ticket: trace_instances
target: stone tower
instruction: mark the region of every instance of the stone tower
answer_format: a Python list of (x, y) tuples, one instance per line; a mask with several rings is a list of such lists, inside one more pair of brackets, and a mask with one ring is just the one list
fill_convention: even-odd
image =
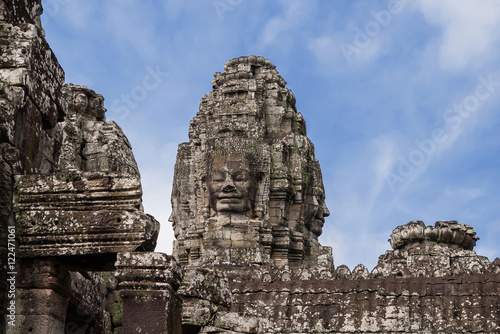
[(304, 118), (297, 110), (293, 93), (286, 87), (286, 83), (268, 59), (254, 56), (232, 59), (224, 65), (225, 73), (216, 73), (212, 82), (213, 90), (202, 98), (199, 112), (190, 123), (189, 136), (190, 141), (179, 146), (175, 170), (172, 197), (173, 212), (171, 218), (177, 240), (174, 247), (174, 255), (182, 265), (216, 264), (233, 265), (260, 264), (283, 269), (293, 275), (298, 273), (293, 269), (315, 268), (315, 274), (329, 275), (333, 266), (331, 248), (321, 246), (318, 241), (324, 222), (324, 217), (328, 216), (320, 166), (314, 155), (314, 146), (307, 137)]

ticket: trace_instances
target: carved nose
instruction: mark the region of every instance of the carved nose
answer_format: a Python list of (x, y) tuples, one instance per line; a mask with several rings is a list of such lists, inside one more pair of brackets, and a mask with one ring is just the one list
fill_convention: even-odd
[(317, 212), (316, 218), (323, 219), (325, 217), (326, 217), (330, 216), (330, 213), (326, 205), (326, 203), (323, 203)]
[(231, 178), (227, 178), (222, 188), (222, 191), (227, 192), (233, 191), (237, 189), (236, 188)]
[(330, 210), (329, 212), (327, 205), (326, 207), (326, 203), (324, 203), (323, 206), (323, 217), (327, 217), (330, 216)]

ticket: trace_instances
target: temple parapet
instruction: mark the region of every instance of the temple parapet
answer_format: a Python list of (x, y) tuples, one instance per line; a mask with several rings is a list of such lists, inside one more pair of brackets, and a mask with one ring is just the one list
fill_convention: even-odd
[(435, 244), (446, 245), (452, 248), (472, 250), (479, 239), (476, 234), (472, 226), (464, 224), (460, 224), (456, 221), (437, 221), (434, 226), (427, 226), (421, 221), (412, 221), (407, 224), (397, 227), (391, 234), (390, 244), (393, 249), (408, 249), (418, 245)]
[(496, 274), (500, 272), (500, 259), (496, 259), (492, 262), (486, 257), (478, 255), (473, 249), (478, 239), (472, 225), (460, 224), (456, 221), (437, 221), (434, 226), (427, 226), (421, 221), (412, 221), (406, 224), (396, 227), (392, 232), (389, 241), (393, 249), (380, 256), (377, 266), (370, 272), (366, 266), (360, 264), (352, 270), (344, 265), (336, 266), (332, 279), (336, 280), (343, 279), (354, 280), (387, 277), (435, 277), (456, 276), (480, 274)]
[(488, 258), (476, 254), (473, 249), (478, 239), (472, 225), (460, 224), (456, 221), (437, 221), (434, 226), (426, 226), (422, 221), (412, 221), (394, 229), (389, 241), (393, 249), (380, 256), (377, 265), (370, 274), (371, 278), (384, 277), (437, 277), (479, 274), (492, 272), (491, 264)]

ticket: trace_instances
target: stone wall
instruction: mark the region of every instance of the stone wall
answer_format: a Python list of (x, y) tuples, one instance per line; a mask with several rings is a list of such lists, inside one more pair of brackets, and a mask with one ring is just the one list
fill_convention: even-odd
[(344, 265), (338, 266), (329, 279), (311, 279), (266, 275), (266, 271), (258, 267), (215, 266), (197, 270), (186, 267), (185, 276), (178, 293), (183, 299), (183, 323), (188, 333), (495, 333), (500, 330), (500, 259), (490, 262), (487, 258), (477, 255), (472, 249), (477, 238), (472, 227), (454, 221), (436, 222), (435, 226), (427, 226), (417, 220), (395, 228), (391, 236), (390, 242), (394, 249), (380, 256), (378, 264), (371, 272), (362, 264), (352, 270)]
[(480, 275), (432, 278), (423, 277), (363, 279), (353, 280), (277, 282), (256, 284), (247, 283), (231, 284), (233, 301), (229, 312), (247, 317), (250, 325), (245, 329), (241, 329), (227, 321), (217, 320), (212, 323), (225, 330), (248, 333), (497, 333), (500, 329), (500, 274), (487, 273)]

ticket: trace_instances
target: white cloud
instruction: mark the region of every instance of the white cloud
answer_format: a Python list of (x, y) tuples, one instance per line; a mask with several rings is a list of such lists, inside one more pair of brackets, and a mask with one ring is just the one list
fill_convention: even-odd
[[(335, 179), (325, 185), (328, 203), (331, 213), (331, 217), (327, 218), (323, 234), (320, 238), (320, 242), (324, 245), (328, 245), (334, 247), (334, 257), (336, 265), (345, 264), (352, 269), (359, 263), (365, 264), (370, 270), (376, 265), (378, 256), (382, 254), (390, 247), (387, 241), (390, 235), (390, 229), (401, 222), (386, 222), (388, 213), (391, 202), (389, 197), (393, 195), (386, 183), (385, 174), (394, 164), (396, 147), (398, 143), (394, 135), (384, 135), (372, 140), (345, 147), (345, 152), (356, 151), (356, 157), (346, 161), (338, 160), (334, 169)], [(391, 227), (384, 227), (388, 223)]]
[(369, 207), (372, 208), (376, 205), (378, 199), (381, 194), (387, 187), (387, 183), (386, 176), (387, 174), (395, 163), (395, 142), (386, 136), (375, 138), (372, 143), (372, 147), (374, 145), (377, 153), (372, 167), (373, 177), (372, 187), (370, 192)]
[(144, 168), (141, 172), (141, 177), (143, 192), (143, 203), (145, 212), (155, 217), (160, 223), (160, 233), (157, 242), (157, 246), (155, 251), (170, 254), (172, 253), (172, 245), (174, 238), (173, 230), (171, 224), (168, 220), (171, 212), (171, 208), (170, 199), (172, 186), (173, 172), (172, 170), (165, 171), (158, 169), (157, 170)]
[(346, 230), (345, 226), (340, 226), (336, 227), (332, 227), (328, 229), (328, 234), (320, 237), (320, 241), (323, 246), (333, 246), (334, 263), (335, 267), (345, 264), (352, 270), (360, 263), (364, 264), (370, 272), (376, 265), (378, 260), (378, 256), (384, 254), (386, 250), (391, 249), (390, 245), (387, 241), (390, 236), (390, 231), (385, 231), (375, 234), (371, 233), (367, 229), (354, 227)]
[[(287, 9), (283, 13), (270, 19), (263, 29), (261, 36), (261, 42), (263, 46), (280, 44), (284, 34), (294, 31), (299, 31), (304, 24), (308, 23), (308, 19), (316, 4), (314, 1), (307, 2), (299, 0), (289, 0), (287, 1), (282, 1), (283, 8)], [(286, 40), (287, 44), (292, 42), (293, 40), (290, 35)]]
[(386, 53), (393, 47), (392, 42), (397, 31), (392, 25), (396, 22), (404, 22), (401, 18), (401, 14), (406, 7), (406, 2), (401, 2), (400, 6), (396, 9), (390, 6), (381, 6), (370, 10), (369, 7), (360, 7), (356, 13), (361, 15), (354, 20), (349, 20), (349, 24), (338, 28), (331, 28), (325, 32), (321, 36), (313, 37), (308, 44), (309, 49), (312, 51), (320, 62), (330, 62), (339, 58), (343, 60), (343, 66), (346, 62), (352, 65), (362, 65), (370, 63)]
[[(343, 54), (340, 47), (342, 40), (338, 35), (324, 35), (313, 38), (309, 41), (307, 45), (308, 49), (312, 52), (318, 61), (323, 70), (327, 68), (334, 70), (338, 70), (342, 68), (348, 60)], [(332, 71), (326, 71), (325, 75), (326, 74), (330, 75)]]
[(141, 5), (134, 2), (127, 1), (116, 5), (116, 3), (106, 3), (104, 10), (105, 12), (104, 17), (107, 21), (106, 29), (108, 29), (113, 33), (118, 45), (126, 41), (134, 48), (137, 53), (146, 59), (158, 59), (160, 54), (158, 47), (158, 40), (156, 40), (157, 23), (155, 17), (151, 17), (151, 13)]
[(471, 201), (480, 197), (484, 196), (487, 192), (483, 189), (478, 188), (456, 187), (446, 187), (446, 188), (443, 195), (449, 198), (458, 198), (464, 201)]
[(463, 0), (444, 0), (440, 1), (428, 0), (421, 0), (415, 3), (422, 12), (428, 21), (442, 27), (441, 43), (438, 51), (440, 63), (443, 69), (456, 70), (464, 69), (470, 66), (478, 68), (485, 61), (488, 56), (498, 49), (498, 44), (499, 38), (498, 31), (500, 24), (500, 2), (493, 0), (485, 0), (480, 2)]
[(173, 162), (175, 159), (177, 148), (177, 143), (170, 142), (157, 149), (151, 142), (147, 147), (141, 147), (142, 150), (147, 152), (153, 158), (147, 166), (142, 166), (141, 171), (141, 180), (143, 192), (143, 204), (145, 212), (155, 217), (160, 223), (160, 234), (158, 238), (156, 251), (172, 254), (172, 245), (174, 238), (173, 230), (171, 224), (168, 220), (171, 212), (171, 205), (170, 200), (173, 177)]

